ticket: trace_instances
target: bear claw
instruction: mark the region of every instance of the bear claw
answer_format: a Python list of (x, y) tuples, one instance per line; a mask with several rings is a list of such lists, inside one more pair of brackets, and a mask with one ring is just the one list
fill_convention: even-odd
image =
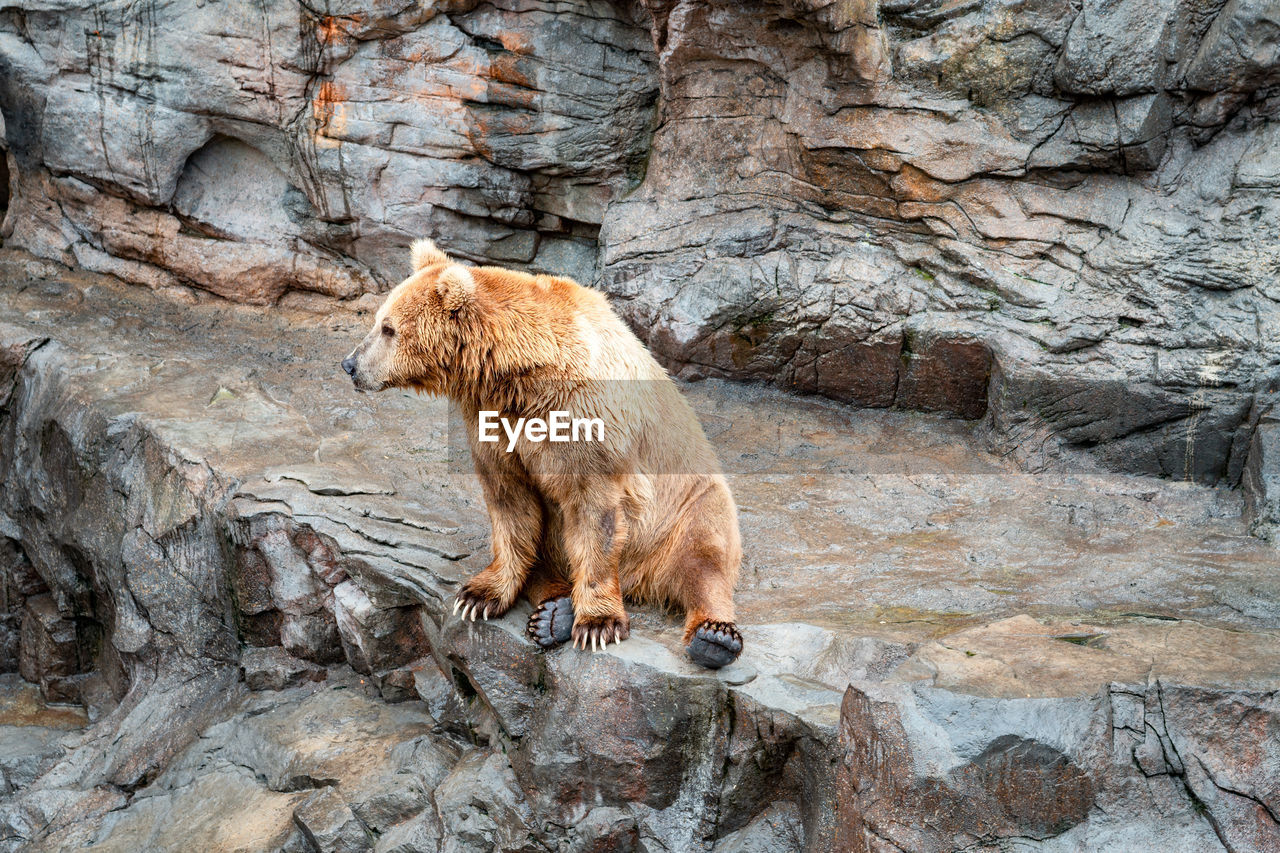
[(475, 621), (477, 616), (487, 621), (491, 616), (497, 618), (504, 614), (510, 607), (503, 607), (499, 601), (476, 592), (469, 586), (465, 586), (456, 594), (453, 613), (460, 616), (462, 621)]
[(707, 620), (698, 628), (686, 648), (691, 659), (702, 666), (711, 669), (718, 669), (731, 663), (737, 659), (743, 648), (742, 638), (734, 624), (730, 622), (714, 622)]
[(529, 618), (526, 630), (535, 644), (544, 649), (549, 649), (568, 641), (571, 636), (574, 618), (571, 599), (566, 596), (546, 600), (537, 606)]
[(622, 618), (609, 616), (597, 618), (575, 619), (572, 630), (573, 646), (577, 648), (594, 651), (603, 650), (612, 642), (616, 644), (629, 637), (629, 624), (624, 614)]

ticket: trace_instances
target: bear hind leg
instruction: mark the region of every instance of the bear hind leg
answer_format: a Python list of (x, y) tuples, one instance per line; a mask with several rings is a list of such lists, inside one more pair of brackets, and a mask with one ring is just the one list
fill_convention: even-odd
[(735, 622), (733, 598), (733, 588), (736, 577), (736, 565), (722, 549), (701, 544), (692, 547), (681, 564), (676, 597), (686, 610), (683, 641), (687, 652), (694, 662), (709, 669), (717, 669), (736, 661), (743, 648), (743, 642)]

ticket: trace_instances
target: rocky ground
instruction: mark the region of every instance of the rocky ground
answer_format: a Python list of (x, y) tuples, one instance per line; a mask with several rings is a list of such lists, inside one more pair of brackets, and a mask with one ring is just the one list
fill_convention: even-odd
[(604, 652), (538, 651), (521, 635), (527, 605), (498, 622), (462, 625), (448, 613), (456, 584), (486, 562), (487, 527), (479, 494), (441, 403), (407, 394), (355, 395), (337, 367), (370, 316), (338, 302), (256, 309), (175, 287), (159, 294), (10, 254), (0, 260), (0, 518), (4, 565), (3, 670), (0, 729), (4, 794), (0, 820), (5, 849), (188, 850), (335, 850), (812, 851), (1280, 849), (1280, 605), (1280, 560), (1273, 545), (1247, 535), (1240, 491), (1110, 472), (1080, 463), (1035, 474), (986, 449), (981, 422), (861, 409), (713, 380), (687, 385), (741, 502), (746, 564), (737, 599), (746, 649), (739, 664), (712, 674), (682, 658), (676, 616), (635, 608), (633, 638)]

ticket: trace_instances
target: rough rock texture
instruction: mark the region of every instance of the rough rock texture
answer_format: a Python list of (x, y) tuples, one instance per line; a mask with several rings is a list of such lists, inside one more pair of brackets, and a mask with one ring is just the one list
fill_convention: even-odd
[[(0, 260), (0, 329), (0, 564), (7, 614), (21, 614), (6, 668), (28, 671), (0, 679), (0, 850), (187, 850), (196, 836), (206, 850), (611, 851), (1258, 850), (1280, 850), (1278, 577), (1274, 548), (1247, 535), (1238, 492), (1134, 476), (1029, 474), (981, 449), (968, 422), (868, 412), (710, 381), (688, 389), (741, 497), (748, 561), (737, 600), (747, 648), (738, 664), (712, 674), (682, 657), (676, 616), (634, 608), (632, 639), (605, 652), (540, 651), (522, 634), (527, 605), (496, 622), (462, 624), (448, 613), (458, 582), (488, 561), (478, 484), (452, 456), (445, 407), (410, 395), (355, 396), (335, 367), (368, 315), (256, 309), (190, 293), (183, 305), (106, 278), (67, 272), (11, 255)], [(86, 710), (43, 706), (69, 697)]]
[(682, 375), (750, 377), (844, 401), (985, 416), (990, 443), (1035, 468), (1076, 447), (1114, 469), (1247, 487), (1263, 536), (1274, 530), (1278, 484), (1256, 425), (1270, 415), (1280, 356), (1280, 16), (1269, 0), (989, 0), (985, 2), (648, 0), (633, 2), (518, 0), (304, 4), (44, 0), (0, 12), (0, 100), (14, 198), (3, 239), (36, 253), (159, 289), (188, 284), (243, 302), (301, 301), (306, 291), (354, 298), (397, 281), (408, 240), (429, 233), (461, 256), (572, 274), (610, 291), (655, 351)]
[(1256, 391), (1276, 375), (1280, 207), (1273, 177), (1280, 165), (1275, 96), (1279, 42), (1274, 3), (1028, 3), (761, 3), (747, 11), (729, 3), (655, 3), (655, 42), (659, 46), (660, 120), (644, 184), (608, 210), (601, 234), (602, 283), (624, 303), (653, 348), (688, 375), (753, 376), (847, 400), (987, 416), (993, 443), (1035, 465), (1062, 445), (1088, 447), (1109, 467), (1196, 480), (1239, 482)]
[(270, 302), (295, 289), (352, 298), (398, 279), (403, 252), (410, 238), (429, 232), (451, 235), (450, 247), (466, 255), (564, 270), (591, 279), (597, 235), (606, 205), (642, 177), (658, 85), (647, 17), (641, 9), (600, 3), (388, 2), (323, 7), (292, 3), (36, 4), (5, 12), (0, 29), (0, 108), (8, 121), (8, 145), (18, 164), (11, 240), (27, 248), (155, 287), (182, 282), (240, 301)]

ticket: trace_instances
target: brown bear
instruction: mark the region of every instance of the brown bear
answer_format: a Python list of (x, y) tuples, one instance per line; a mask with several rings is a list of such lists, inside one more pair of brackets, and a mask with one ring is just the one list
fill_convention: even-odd
[[(460, 408), (491, 519), (493, 560), (458, 591), (454, 611), (471, 620), (504, 615), (523, 592), (534, 607), (527, 630), (539, 647), (550, 648), (572, 638), (575, 646), (600, 648), (628, 637), (629, 623), (622, 598), (685, 609), (684, 644), (693, 661), (714, 669), (736, 660), (743, 644), (734, 622), (733, 590), (739, 573), (741, 549), (736, 506), (713, 451), (695, 415), (671, 379), (600, 294), (567, 278), (458, 264), (427, 239), (412, 246), (413, 274), (389, 293), (366, 337), (341, 364), (359, 390), (375, 391), (393, 387), (446, 396)], [(576, 419), (570, 440), (547, 440), (548, 422), (558, 414)]]

